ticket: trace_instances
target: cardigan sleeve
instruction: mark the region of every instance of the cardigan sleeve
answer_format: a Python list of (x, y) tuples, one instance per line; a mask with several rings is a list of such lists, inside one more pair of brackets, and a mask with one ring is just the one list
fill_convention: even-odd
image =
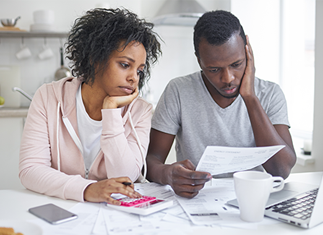
[[(133, 181), (137, 180), (141, 172), (143, 161), (138, 142), (134, 131), (131, 127), (129, 116), (122, 118), (121, 109), (104, 109), (102, 112), (102, 125), (101, 148), (104, 154), (105, 165), (107, 170), (107, 177), (110, 178), (115, 177), (128, 176)], [(151, 124), (152, 106), (143, 100), (137, 100), (128, 113), (131, 117), (133, 122), (134, 128), (140, 141), (144, 154), (145, 159), (149, 142), (149, 136)]]
[[(84, 201), (84, 191), (87, 186), (95, 181), (85, 179), (78, 174), (68, 174), (58, 171), (53, 163), (53, 159), (52, 156), (56, 143), (51, 143), (49, 136), (50, 127), (48, 116), (48, 103), (49, 101), (46, 86), (42, 86), (35, 94), (29, 109), (27, 118), (25, 124), (21, 142), (19, 165), (19, 176), (22, 184), (28, 189), (40, 193), (65, 199), (70, 199), (78, 201)], [(52, 99), (50, 103), (54, 103)], [(53, 122), (51, 125), (55, 125)]]

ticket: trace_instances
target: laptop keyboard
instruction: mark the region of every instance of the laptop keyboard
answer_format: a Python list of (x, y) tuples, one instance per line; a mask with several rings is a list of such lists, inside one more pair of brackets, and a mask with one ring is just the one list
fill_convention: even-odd
[(304, 220), (310, 217), (312, 212), (312, 211), (315, 201), (317, 195), (318, 189), (316, 189), (307, 192), (294, 198), (288, 200), (274, 205), (274, 206), (270, 207), (273, 213), (274, 212), (291, 216), (295, 218)]

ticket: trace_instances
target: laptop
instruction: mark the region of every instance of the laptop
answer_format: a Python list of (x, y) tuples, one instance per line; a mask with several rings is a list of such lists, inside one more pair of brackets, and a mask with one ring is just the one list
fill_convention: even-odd
[[(323, 211), (323, 181), (321, 178), (321, 182), (319, 186), (298, 182), (291, 182), (285, 183), (284, 189), (278, 192), (271, 193), (268, 201), (266, 205), (265, 216), (285, 222), (299, 227), (306, 228), (311, 228), (323, 222), (322, 209)], [(227, 202), (227, 204), (233, 206), (238, 207), (238, 203), (236, 199)]]

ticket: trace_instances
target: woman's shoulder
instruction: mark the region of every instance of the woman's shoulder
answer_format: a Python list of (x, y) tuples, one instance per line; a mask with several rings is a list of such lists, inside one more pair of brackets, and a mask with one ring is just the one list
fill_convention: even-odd
[(140, 119), (141, 117), (146, 116), (150, 116), (152, 115), (153, 105), (141, 97), (138, 97), (129, 105), (127, 113), (128, 112), (130, 112), (132, 117), (136, 117)]
[(145, 110), (149, 109), (147, 110), (149, 110), (153, 108), (153, 105), (141, 97), (139, 97), (135, 100), (134, 101), (132, 106), (137, 109), (137, 108)]

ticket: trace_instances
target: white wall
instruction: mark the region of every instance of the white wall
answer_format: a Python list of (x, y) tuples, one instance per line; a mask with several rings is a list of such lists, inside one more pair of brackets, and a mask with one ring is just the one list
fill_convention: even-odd
[(248, 35), (250, 40), (251, 45), (254, 54), (256, 71), (256, 76), (264, 80), (267, 80), (279, 83), (279, 69), (280, 63), (279, 54), (280, 48), (279, 44), (280, 22), (280, 15), (279, 8), (280, 0), (258, 1), (260, 0), (231, 0), (231, 12), (239, 18), (240, 22), (244, 29), (246, 35)]
[(316, 34), (315, 43), (316, 41), (315, 48), (315, 84), (314, 107), (314, 119), (313, 136), (313, 140), (312, 155), (315, 159), (315, 169), (318, 171), (323, 171), (323, 104), (322, 106), (323, 94), (322, 92), (323, 88), (323, 28), (323, 0), (316, 0)]
[[(173, 26), (159, 26), (159, 25), (154, 28), (164, 42), (161, 42), (163, 56), (159, 60), (157, 65), (152, 69), (152, 77), (147, 86), (143, 90), (146, 94), (150, 91), (150, 95), (146, 95), (145, 98), (154, 105), (156, 105), (164, 89), (170, 80), (176, 77), (186, 75), (199, 70), (200, 69), (194, 54), (193, 35), (193, 27)], [(207, 0), (209, 1), (198, 1), (207, 11), (220, 9), (230, 11), (231, 5), (230, 1), (226, 0), (214, 1)]]
[[(124, 7), (136, 13), (141, 17), (151, 21), (165, 0), (71, 0), (0, 0), (0, 18), (15, 18), (20, 15), (21, 17), (16, 26), (21, 29), (29, 31), (30, 27), (33, 23), (33, 12), (37, 10), (50, 9), (54, 11), (55, 15), (55, 26), (57, 31), (62, 32), (68, 32), (76, 18), (82, 15), (88, 10), (97, 7)], [(25, 38), (24, 42), (30, 49), (32, 53), (32, 57), (24, 60), (19, 60), (15, 57), (15, 53), (20, 50), (21, 38), (0, 38), (0, 65), (19, 65), (21, 73), (21, 88), (31, 95), (33, 95), (37, 88), (44, 83), (51, 82), (54, 78), (55, 71), (60, 67), (59, 47), (66, 41), (55, 38), (47, 38), (47, 44), (55, 53), (54, 57), (46, 60), (41, 60), (36, 56), (42, 49), (44, 42), (44, 38)], [(177, 75), (178, 68), (174, 66), (169, 66), (167, 70), (159, 69), (160, 72), (155, 73), (150, 82), (151, 86), (159, 89), (153, 99), (158, 100), (161, 91), (165, 85), (160, 86), (161, 79), (163, 84), (167, 83), (169, 79)], [(208, 10), (228, 8), (230, 1), (222, 0), (198, 0), (199, 3)], [(180, 54), (172, 58), (175, 60), (172, 64), (180, 63), (187, 59), (196, 61), (192, 52), (191, 57), (185, 57)], [(21, 106), (27, 106), (31, 103), (21, 96)], [(166, 42), (167, 46), (172, 47), (172, 42)], [(65, 60), (65, 66), (69, 66), (69, 61)], [(192, 45), (188, 45), (188, 50), (192, 49)], [(185, 68), (181, 74), (186, 74)], [(17, 92), (12, 95), (20, 95)], [(167, 52), (164, 56), (167, 57)], [(175, 72), (173, 74), (173, 67)]]

